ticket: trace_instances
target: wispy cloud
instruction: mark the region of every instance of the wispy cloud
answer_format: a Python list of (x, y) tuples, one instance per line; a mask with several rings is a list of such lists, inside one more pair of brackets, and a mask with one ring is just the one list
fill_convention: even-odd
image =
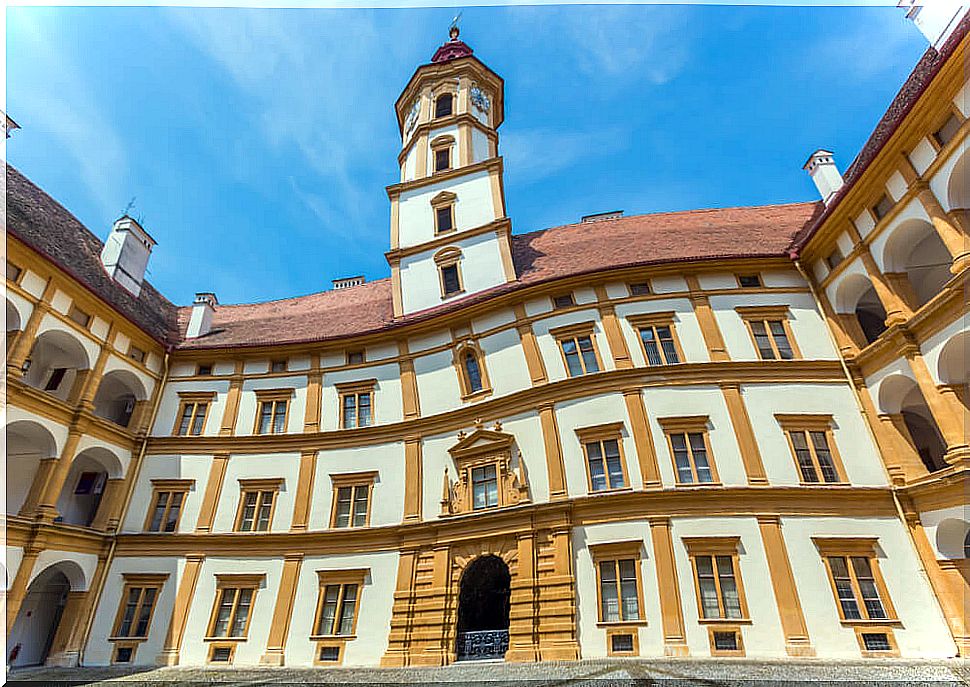
[(507, 162), (507, 167), (514, 176), (519, 184), (529, 184), (558, 174), (584, 160), (608, 155), (624, 149), (629, 143), (629, 131), (617, 128), (606, 130), (582, 131), (541, 128), (539, 129), (513, 130), (504, 132), (500, 146), (500, 151)]
[[(97, 91), (105, 86), (87, 78), (84, 72), (76, 68), (76, 62), (63, 51), (61, 38), (47, 24), (44, 30), (36, 15), (26, 10), (8, 12), (8, 29), (16, 33), (16, 49), (31, 58), (25, 67), (46, 81), (45, 89), (24, 89), (14, 102), (8, 103), (8, 110), (17, 112), (21, 120), (38, 132), (45, 132), (59, 141), (62, 148), (72, 159), (79, 178), (105, 217), (115, 217), (123, 209), (128, 171), (128, 162), (121, 136), (116, 132), (108, 116), (98, 106)], [(98, 150), (98, 155), (92, 155), (91, 150)]]

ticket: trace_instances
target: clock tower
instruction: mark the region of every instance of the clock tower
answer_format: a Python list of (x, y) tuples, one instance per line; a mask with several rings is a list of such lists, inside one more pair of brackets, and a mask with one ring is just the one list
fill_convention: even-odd
[(417, 68), (395, 105), (402, 143), (399, 182), (387, 188), (391, 206), (391, 242), (386, 256), (392, 271), (395, 317), (406, 316), (500, 286), (516, 279), (511, 253), (511, 223), (506, 214), (503, 185), (503, 163), (498, 154), (498, 128), (503, 120), (503, 80), (474, 56), (471, 48), (460, 39), (457, 26), (450, 29), (450, 40), (437, 49), (430, 63)]

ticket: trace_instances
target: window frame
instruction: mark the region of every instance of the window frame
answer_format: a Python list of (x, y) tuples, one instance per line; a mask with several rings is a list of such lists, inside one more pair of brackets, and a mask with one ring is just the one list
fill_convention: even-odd
[[(284, 373), (288, 371), (288, 360), (284, 358), (282, 359), (270, 360), (269, 365), (268, 372), (271, 374), (275, 374)], [(273, 369), (279, 366), (280, 366), (280, 369)]]
[[(898, 616), (879, 566), (877, 549), (878, 537), (813, 537), (812, 539), (818, 551), (829, 582), (840, 623), (844, 626), (851, 627), (860, 626), (869, 631), (884, 631), (882, 627), (901, 626)], [(873, 581), (885, 614), (886, 618), (868, 618), (869, 613), (859, 586), (855, 569), (850, 560), (855, 557), (866, 558), (873, 576)], [(830, 561), (831, 558), (846, 558), (854, 599), (862, 617), (858, 619), (846, 618), (840, 599)]]
[[(342, 664), (346, 644), (357, 639), (357, 629), (365, 583), (370, 573), (369, 567), (361, 569), (327, 570), (317, 570), (318, 584), (318, 597), (309, 636), (310, 642), (315, 642), (314, 665), (333, 666)], [(341, 585), (334, 620), (338, 624), (341, 615), (346, 585), (357, 585), (357, 592), (351, 630), (351, 634), (317, 634), (325, 603), (325, 591), (327, 586)], [(319, 657), (323, 648), (337, 648), (338, 658), (333, 661), (321, 661)]]
[[(253, 434), (263, 436), (272, 435), (287, 434), (290, 410), (292, 405), (292, 400), (295, 394), (295, 389), (291, 388), (282, 389), (255, 389), (256, 403), (256, 409), (254, 421)], [(266, 403), (272, 404), (268, 431), (263, 433), (261, 424), (263, 408)], [(277, 403), (285, 403), (282, 431), (276, 431), (276, 413)]]
[[(647, 296), (654, 295), (651, 282), (648, 278), (641, 281), (627, 282), (627, 288), (629, 296), (635, 298), (641, 298)], [(635, 292), (642, 290), (638, 287), (645, 287), (645, 289), (640, 293)]]
[[(188, 437), (205, 435), (205, 427), (211, 415), (211, 411), (217, 396), (215, 391), (209, 392), (178, 392), (179, 404), (171, 436)], [(185, 411), (187, 405), (195, 405), (185, 435), (179, 431)], [(193, 433), (192, 429), (195, 424), (198, 413), (198, 404), (206, 404), (206, 410), (202, 420), (202, 425), (198, 433)]]
[[(363, 365), (366, 361), (366, 354), (364, 348), (359, 349), (347, 350), (345, 353), (345, 365), (350, 366)], [(360, 361), (355, 363), (351, 358), (356, 355), (360, 355)]]
[[(268, 533), (273, 531), (273, 521), (278, 501), (278, 496), (284, 482), (284, 478), (257, 478), (253, 479), (239, 479), (239, 496), (236, 515), (232, 532), (237, 533), (253, 534)], [(256, 493), (257, 497), (253, 520), (253, 529), (241, 530), (244, 518), (246, 495), (250, 493)], [(262, 495), (267, 493), (271, 495), (270, 511), (267, 521), (267, 526), (265, 530), (256, 529), (260, 520), (259, 515), (265, 501)]]
[[(785, 435), (800, 483), (806, 486), (842, 486), (850, 483), (834, 437), (834, 421), (831, 414), (784, 414), (778, 413), (775, 417)], [(817, 482), (806, 481), (802, 472), (798, 456), (791, 434), (793, 432), (804, 432), (814, 468), (819, 478)], [(811, 440), (811, 432), (823, 432), (838, 480), (833, 482), (825, 481), (815, 447)]]
[[(709, 434), (711, 424), (709, 416), (691, 416), (665, 417), (657, 420), (664, 432), (674, 476), (675, 487), (704, 487), (721, 485)], [(694, 482), (681, 482), (674, 449), (671, 434), (684, 434)], [(707, 459), (712, 481), (708, 482), (702, 482), (696, 481), (698, 472), (693, 449), (690, 444), (689, 433), (701, 433), (703, 437)]]
[[(429, 144), (431, 154), (430, 158), (432, 175), (437, 175), (446, 173), (456, 168), (454, 156), (455, 146), (455, 138), (447, 134), (442, 134), (433, 139)], [(447, 155), (447, 167), (438, 169), (438, 153), (443, 153)]]
[[(763, 280), (759, 272), (754, 272), (752, 273), (736, 273), (735, 276), (737, 287), (741, 289), (760, 289), (765, 288)], [(743, 279), (750, 279), (753, 278), (757, 280), (757, 285), (746, 285), (743, 283)]]
[[(801, 352), (794, 337), (790, 323), (792, 317), (789, 307), (785, 305), (779, 306), (740, 306), (735, 308), (736, 312), (744, 322), (757, 358), (762, 361), (775, 362), (786, 361), (781, 356), (775, 336), (770, 327), (770, 322), (780, 321), (784, 331), (792, 356), (789, 360), (802, 360)], [(765, 329), (772, 350), (775, 358), (763, 358), (753, 327), (753, 322), (761, 322)]]
[[(897, 204), (888, 191), (884, 191), (876, 199), (869, 208), (870, 213), (877, 224), (883, 221), (887, 216), (891, 215)], [(890, 205), (884, 212), (878, 209), (884, 202)]]
[[(148, 505), (145, 521), (143, 525), (143, 532), (155, 534), (177, 534), (180, 522), (184, 512), (187, 496), (193, 488), (195, 483), (195, 479), (152, 479), (151, 483), (153, 488), (151, 500)], [(182, 497), (174, 528), (171, 532), (167, 532), (163, 529), (155, 530), (150, 529), (159, 495), (167, 492), (169, 496), (160, 525), (165, 523), (171, 508), (172, 494), (181, 493)]]
[[(77, 306), (77, 304), (72, 302), (68, 311), (68, 318), (72, 323), (85, 330), (89, 330), (94, 318), (91, 314)], [(79, 319), (83, 317), (83, 321)]]
[[(634, 628), (647, 625), (644, 601), (642, 564), (643, 540), (638, 540), (588, 545), (595, 573), (597, 612), (597, 627), (614, 628)], [(617, 590), (619, 603), (622, 610), (622, 594), (619, 583), (619, 564), (620, 560), (633, 560), (635, 569), (638, 619), (611, 621), (603, 620), (603, 592), (600, 563), (613, 562), (617, 575)], [(634, 629), (634, 654), (623, 653), (618, 655), (638, 655), (637, 633)], [(611, 649), (611, 644), (608, 636), (608, 649)]]
[[(439, 285), (442, 300), (453, 298), (462, 294), (465, 292), (465, 288), (461, 266), (463, 255), (460, 249), (452, 246), (444, 248), (435, 254), (434, 258), (439, 278)], [(444, 269), (449, 267), (454, 267), (456, 271), (458, 283), (458, 290), (450, 292), (446, 291), (446, 286), (444, 274)]]
[[(343, 430), (363, 429), (376, 425), (376, 395), (377, 381), (376, 378), (335, 384), (338, 395), (338, 418), (339, 428)], [(345, 398), (349, 396), (355, 396), (355, 427), (347, 427), (345, 420)], [(368, 424), (360, 425), (360, 403), (358, 398), (362, 395), (370, 395), (370, 420)]]
[[(251, 574), (216, 574), (216, 590), (204, 640), (212, 643), (207, 654), (207, 662), (212, 662), (212, 655), (215, 650), (229, 648), (230, 652), (229, 659), (221, 663), (231, 663), (234, 658), (234, 648), (237, 643), (247, 641), (259, 590), (265, 583), (265, 573)], [(218, 636), (214, 634), (219, 609), (222, 604), (223, 596), (228, 589), (237, 590), (227, 628), (230, 632), (236, 623), (240, 591), (251, 590), (252, 594), (243, 630), (241, 635)]]
[[(211, 363), (198, 363), (196, 366), (196, 376), (212, 376), (213, 374), (214, 365)], [(206, 369), (209, 371), (202, 371)]]
[[(745, 652), (743, 638), (743, 634), (741, 630), (741, 626), (737, 624), (723, 624), (718, 623), (707, 625), (710, 651), (711, 656), (722, 656), (745, 657)], [(716, 644), (715, 633), (726, 633), (727, 631), (735, 634), (737, 644), (737, 648), (733, 650), (723, 649), (716, 648)]]
[[(471, 338), (466, 338), (457, 342), (453, 349), (453, 364), (458, 376), (460, 395), (462, 401), (476, 400), (490, 395), (492, 390), (485, 362), (485, 355), (477, 341)], [(465, 357), (469, 352), (474, 356), (478, 365), (481, 388), (477, 390), (472, 389), (465, 365)]]
[[(958, 109), (950, 103), (944, 116), (940, 118), (927, 137), (937, 154), (958, 138), (959, 129), (963, 126), (966, 119)], [(945, 127), (951, 118), (955, 119), (957, 123), (957, 130), (949, 141), (941, 141), (938, 137), (939, 132)]]
[[(374, 495), (374, 486), (379, 475), (378, 471), (365, 471), (350, 473), (330, 474), (332, 489), (332, 498), (329, 529), (359, 529), (370, 526)], [(351, 500), (350, 523), (345, 527), (338, 527), (337, 522), (338, 493), (341, 488), (352, 488)], [(363, 525), (353, 525), (354, 517), (355, 490), (360, 487), (367, 488), (367, 503)]]
[[(455, 114), (456, 106), (456, 93), (449, 91), (444, 91), (433, 95), (433, 113), (432, 120), (437, 120), (452, 116)], [(449, 99), (449, 112), (442, 114), (438, 114), (438, 103), (446, 97)]]
[[(165, 583), (169, 577), (169, 573), (122, 573), (123, 587), (119, 602), (119, 606), (114, 619), (108, 641), (114, 643), (121, 643), (127, 648), (133, 648), (131, 660), (133, 660), (137, 645), (148, 640), (151, 632), (151, 625)], [(122, 635), (118, 634), (121, 628), (130, 591), (137, 588), (142, 589), (133, 619), (133, 627), (137, 629), (137, 619), (143, 608), (145, 590), (151, 588), (155, 589), (155, 594), (147, 621), (145, 635)], [(113, 653), (112, 663), (117, 651), (117, 647)]]
[[(588, 495), (612, 493), (632, 489), (623, 444), (623, 435), (624, 425), (622, 421), (575, 429), (575, 433), (580, 444), (584, 459), (584, 464), (587, 480), (587, 491)], [(604, 472), (607, 488), (594, 491), (591, 469), (588, 444), (599, 443), (601, 447)], [(610, 479), (606, 456), (603, 444), (606, 441), (616, 441), (618, 448), (622, 476), (624, 484), (620, 486), (612, 486)]]
[[(550, 302), (551, 300), (553, 310), (563, 310), (574, 307), (577, 305), (573, 291), (568, 291), (550, 296)], [(568, 302), (561, 303), (557, 302), (561, 299), (568, 299)]]
[[(682, 541), (691, 563), (698, 623), (704, 625), (716, 625), (719, 632), (721, 626), (733, 626), (752, 623), (748, 607), (740, 567), (740, 536), (701, 536), (699, 537), (683, 537)], [(703, 604), (697, 562), (699, 557), (711, 557), (720, 617), (708, 618), (703, 616)], [(717, 557), (731, 557), (732, 573), (738, 596), (740, 618), (727, 617), (721, 585), (720, 576), (717, 572)]]
[[(6, 280), (19, 286), (26, 272), (24, 268), (7, 259), (6, 262)], [(11, 269), (16, 271), (15, 275), (12, 278), (10, 274)]]
[[(596, 338), (596, 327), (594, 322), (591, 321), (550, 329), (549, 333), (556, 341), (560, 353), (564, 371), (567, 379), (578, 378), (604, 371), (603, 361), (598, 349)], [(567, 355), (564, 349), (563, 342), (569, 340), (574, 341), (578, 358), (583, 369), (582, 373), (575, 376), (571, 375)], [(598, 369), (594, 371), (588, 370), (579, 345), (579, 338), (589, 337)]]
[[(458, 444), (448, 450), (454, 464), (457, 480), (452, 485), (446, 466), (441, 515), (446, 516), (476, 512), (486, 512), (522, 503), (528, 500), (528, 487), (521, 455), (518, 455), (518, 468), (512, 468), (514, 436), (496, 431), (480, 429), (460, 440)], [(472, 475), (475, 468), (494, 466), (496, 476), (497, 504), (475, 509)]]
[(137, 363), (144, 365), (148, 355), (147, 351), (131, 342), (130, 341), (127, 353), (127, 358), (136, 362)]
[[(430, 202), (432, 208), (434, 231), (435, 236), (451, 233), (457, 231), (457, 227), (455, 211), (455, 207), (457, 199), (457, 195), (448, 191), (442, 191), (435, 196)], [(451, 228), (443, 229), (440, 228), (438, 211), (444, 209), (449, 209)]]
[[(676, 311), (665, 311), (662, 312), (638, 314), (628, 316), (627, 320), (635, 332), (639, 343), (645, 366), (650, 367), (664, 367), (669, 365), (682, 364), (686, 361), (677, 333), (676, 322)], [(645, 328), (652, 328), (656, 338), (657, 334), (656, 327), (669, 327), (671, 337), (678, 361), (673, 363), (669, 362), (659, 338), (656, 339), (658, 351), (663, 361), (661, 365), (651, 365), (646, 347), (646, 343), (643, 339), (641, 330)]]

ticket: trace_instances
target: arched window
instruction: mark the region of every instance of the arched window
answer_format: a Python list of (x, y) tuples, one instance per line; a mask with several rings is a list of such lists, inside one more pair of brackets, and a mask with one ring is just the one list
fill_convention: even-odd
[(477, 357), (474, 352), (467, 349), (463, 356), (463, 365), (469, 390), (474, 393), (482, 390), (482, 384), (481, 373)]
[(453, 112), (453, 96), (449, 93), (445, 93), (438, 96), (435, 102), (435, 118), (439, 118), (451, 115)]
[(484, 355), (476, 342), (468, 340), (459, 344), (455, 349), (454, 362), (459, 378), (459, 382), (462, 399), (466, 400), (490, 393), (490, 385), (484, 363)]

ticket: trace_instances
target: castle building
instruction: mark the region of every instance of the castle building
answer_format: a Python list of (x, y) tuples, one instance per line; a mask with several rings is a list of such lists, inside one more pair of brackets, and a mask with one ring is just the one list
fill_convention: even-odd
[(613, 212), (533, 233), (514, 234), (505, 205), (499, 131), (504, 119), (503, 83), (456, 33), (411, 77), (394, 106), (401, 134), (400, 181), (390, 186), (390, 279), (339, 279), (330, 291), (269, 303), (226, 305), (201, 292), (190, 307), (176, 307), (143, 278), (155, 240), (128, 215), (115, 222), (105, 243), (12, 166), (7, 174), (7, 473), (6, 548), (7, 665), (269, 665), (422, 666), (479, 658), (529, 662), (614, 656), (947, 657), (970, 652), (967, 604), (970, 569), (967, 280), (970, 276), (970, 87), (966, 77), (970, 22), (965, 14), (917, 65), (852, 165), (840, 174), (830, 151), (819, 150), (805, 163), (824, 200), (792, 204), (625, 216)]

